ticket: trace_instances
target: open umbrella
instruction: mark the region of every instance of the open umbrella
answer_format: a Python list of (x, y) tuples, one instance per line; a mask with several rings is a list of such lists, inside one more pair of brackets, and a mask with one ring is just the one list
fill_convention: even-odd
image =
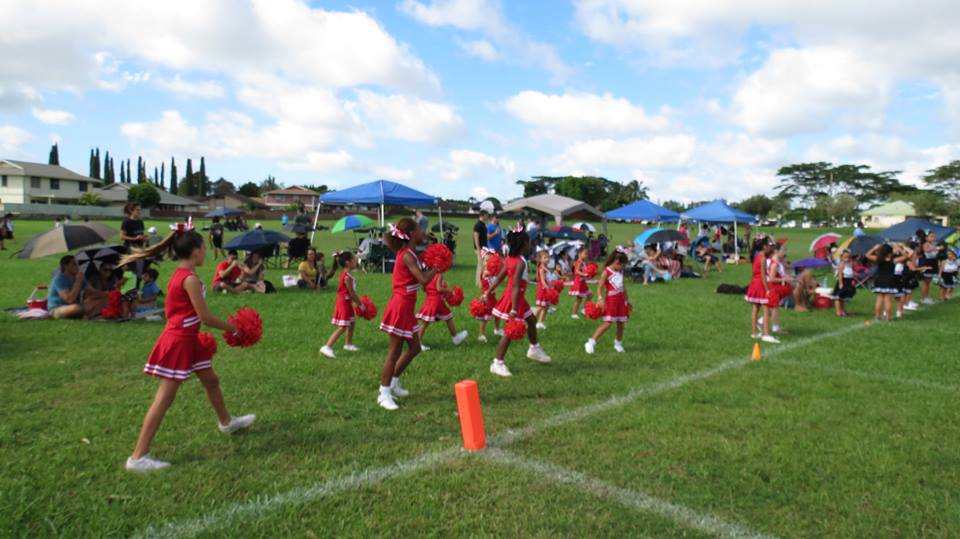
[(455, 233), (459, 231), (459, 227), (453, 224), (448, 222), (444, 222), (441, 227), (440, 223), (432, 225), (431, 230), (433, 232), (441, 232), (441, 231), (445, 232), (449, 231)]
[(245, 212), (241, 210), (232, 208), (218, 208), (204, 215), (206, 218), (221, 217), (231, 217), (240, 216), (245, 214)]
[(561, 241), (549, 247), (549, 251), (552, 256), (558, 256), (565, 252), (569, 253), (572, 255), (583, 245), (583, 241), (573, 240), (568, 241)]
[(647, 230), (635, 237), (634, 244), (642, 246), (660, 243), (683, 241), (687, 237), (675, 229), (652, 228)]
[(226, 249), (233, 249), (245, 251), (258, 251), (268, 247), (283, 243), (289, 242), (290, 238), (285, 235), (278, 232), (260, 229), (257, 229), (244, 233), (234, 238), (225, 245)]
[[(845, 249), (850, 251), (852, 255), (857, 257), (867, 255), (865, 254), (876, 245), (884, 242), (880, 236), (866, 235), (863, 236), (856, 236), (846, 245)], [(838, 249), (842, 252), (843, 249)]]
[(792, 263), (790, 267), (795, 270), (800, 271), (807, 269), (818, 269), (832, 266), (828, 261), (821, 258), (806, 258), (804, 259), (798, 260)]
[(544, 237), (560, 239), (569, 239), (585, 241), (587, 238), (584, 233), (569, 226), (554, 226), (542, 233)]
[(573, 228), (581, 231), (585, 233), (589, 231), (589, 232), (596, 233), (596, 229), (594, 225), (586, 222), (579, 222), (572, 225)]
[(336, 233), (361, 228), (368, 228), (375, 225), (374, 221), (363, 215), (349, 215), (342, 218), (334, 224), (331, 230), (332, 233)]
[(66, 252), (101, 243), (116, 235), (118, 231), (105, 225), (97, 223), (82, 223), (65, 225), (35, 236), (28, 241), (18, 256), (19, 258), (32, 259)]
[(76, 259), (81, 273), (86, 273), (90, 265), (93, 264), (95, 268), (99, 269), (100, 265), (106, 262), (117, 265), (121, 254), (127, 251), (126, 247), (118, 246), (105, 246), (105, 247), (86, 249), (77, 254)]
[(819, 250), (828, 248), (831, 244), (839, 242), (842, 236), (840, 234), (831, 232), (823, 234), (814, 239), (811, 244), (809, 249), (811, 252), (815, 252)]

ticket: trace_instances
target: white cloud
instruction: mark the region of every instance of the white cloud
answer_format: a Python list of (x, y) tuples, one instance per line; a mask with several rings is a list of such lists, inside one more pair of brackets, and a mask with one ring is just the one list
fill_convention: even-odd
[(624, 98), (617, 98), (608, 93), (601, 95), (582, 93), (546, 94), (536, 91), (523, 91), (507, 99), (505, 106), (510, 113), (535, 130), (538, 135), (548, 138), (563, 139), (616, 135), (662, 130), (669, 126), (669, 119), (663, 115), (650, 115), (641, 107)]
[(702, 149), (708, 158), (728, 167), (739, 168), (751, 168), (769, 166), (780, 167), (787, 157), (787, 145), (785, 140), (753, 137), (743, 133), (724, 133), (719, 135)]
[(674, 135), (655, 136), (648, 138), (631, 138), (622, 140), (606, 139), (596, 139), (580, 142), (567, 146), (563, 153), (552, 160), (564, 169), (583, 171), (590, 173), (602, 170), (606, 167), (621, 167), (637, 169), (664, 169), (684, 167), (690, 163), (696, 147), (696, 139), (693, 135), (680, 134)]
[(20, 151), (20, 146), (32, 139), (32, 135), (28, 132), (18, 127), (11, 125), (0, 125), (0, 150), (6, 152), (15, 153)]
[(428, 168), (436, 171), (445, 179), (451, 181), (474, 180), (481, 181), (495, 179), (502, 179), (509, 180), (513, 178), (516, 172), (516, 163), (508, 157), (496, 157), (480, 152), (464, 149), (457, 149), (449, 152), (446, 159), (432, 161)]
[(51, 109), (45, 109), (34, 107), (32, 110), (32, 114), (36, 119), (45, 124), (54, 125), (65, 125), (70, 123), (75, 119), (75, 115), (67, 111)]
[(489, 62), (499, 59), (499, 55), (494, 45), (486, 40), (481, 39), (477, 40), (460, 42), (459, 44), (462, 49), (469, 54)]
[(194, 82), (183, 80), (179, 74), (170, 79), (157, 79), (156, 82), (158, 86), (165, 90), (183, 97), (197, 97), (211, 99), (222, 98), (225, 94), (225, 90), (221, 84), (213, 80)]
[[(341, 149), (333, 152), (309, 152), (303, 161), (285, 161), (280, 164), (284, 169), (291, 170), (316, 172), (326, 174), (350, 172), (371, 175), (380, 178), (403, 181), (411, 181), (414, 177), (413, 170), (385, 166), (357, 160), (347, 151)], [(337, 187), (339, 182), (332, 182)]]
[(362, 90), (357, 92), (359, 109), (376, 130), (388, 133), (392, 137), (407, 141), (443, 144), (460, 135), (463, 130), (463, 121), (452, 107), (414, 97), (401, 95), (384, 95)]
[(517, 64), (542, 69), (551, 74), (555, 82), (561, 82), (569, 78), (573, 71), (560, 57), (552, 45), (535, 40), (518, 28), (506, 21), (499, 2), (494, 0), (432, 0), (429, 4), (415, 0), (403, 0), (399, 7), (401, 11), (424, 24), (436, 27), (449, 26), (465, 31), (480, 33), (487, 38), (489, 47), (474, 40), (474, 45), (465, 47), (468, 52), (487, 60), (492, 59), (491, 52), (500, 51), (499, 57)]
[(866, 164), (876, 171), (900, 170), (902, 180), (909, 184), (920, 185), (920, 179), (927, 171), (956, 159), (960, 159), (960, 144), (944, 144), (925, 148), (913, 146), (907, 141), (897, 136), (876, 134), (852, 135), (848, 134), (813, 144), (805, 151), (804, 160)]

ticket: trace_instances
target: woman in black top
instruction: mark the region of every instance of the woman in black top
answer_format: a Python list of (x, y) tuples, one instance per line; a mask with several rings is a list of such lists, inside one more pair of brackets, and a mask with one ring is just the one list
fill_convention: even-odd
[(876, 295), (875, 316), (878, 321), (883, 320), (890, 321), (892, 313), (894, 296), (900, 292), (900, 283), (895, 271), (897, 264), (905, 262), (910, 256), (899, 249), (895, 254), (893, 247), (887, 244), (876, 244), (865, 256), (876, 265), (876, 272), (874, 279), (873, 291)]
[[(127, 203), (124, 207), (124, 212), (126, 216), (121, 225), (121, 237), (123, 244), (128, 250), (145, 247), (145, 242), (147, 238), (143, 221), (140, 218), (141, 206), (136, 203)], [(135, 263), (133, 269), (136, 275), (136, 288), (139, 289), (143, 272), (149, 265), (149, 261), (142, 259), (138, 259)]]

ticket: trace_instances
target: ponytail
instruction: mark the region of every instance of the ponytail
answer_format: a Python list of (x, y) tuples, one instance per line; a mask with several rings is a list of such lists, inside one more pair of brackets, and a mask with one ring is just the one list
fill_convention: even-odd
[(326, 279), (331, 279), (336, 273), (338, 269), (343, 268), (345, 269), (347, 265), (354, 256), (351, 251), (346, 251), (338, 252), (340, 251), (333, 253), (333, 263), (331, 269), (326, 276)]
[(204, 244), (203, 236), (193, 230), (182, 231), (174, 230), (160, 242), (145, 248), (135, 248), (132, 253), (123, 256), (119, 261), (119, 265), (124, 266), (145, 259), (161, 260), (166, 257), (172, 260), (187, 259), (195, 249), (201, 248)]

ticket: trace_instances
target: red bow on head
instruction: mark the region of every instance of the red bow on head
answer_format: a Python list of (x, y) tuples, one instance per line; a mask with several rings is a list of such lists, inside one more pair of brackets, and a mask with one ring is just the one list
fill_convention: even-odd
[(181, 234), (186, 231), (193, 230), (194, 226), (192, 222), (192, 217), (188, 217), (186, 223), (178, 223), (170, 225), (171, 230), (176, 232), (177, 234)]
[(628, 254), (628, 253), (627, 249), (622, 246), (618, 245), (615, 250), (616, 250), (616, 252), (624, 254)]

